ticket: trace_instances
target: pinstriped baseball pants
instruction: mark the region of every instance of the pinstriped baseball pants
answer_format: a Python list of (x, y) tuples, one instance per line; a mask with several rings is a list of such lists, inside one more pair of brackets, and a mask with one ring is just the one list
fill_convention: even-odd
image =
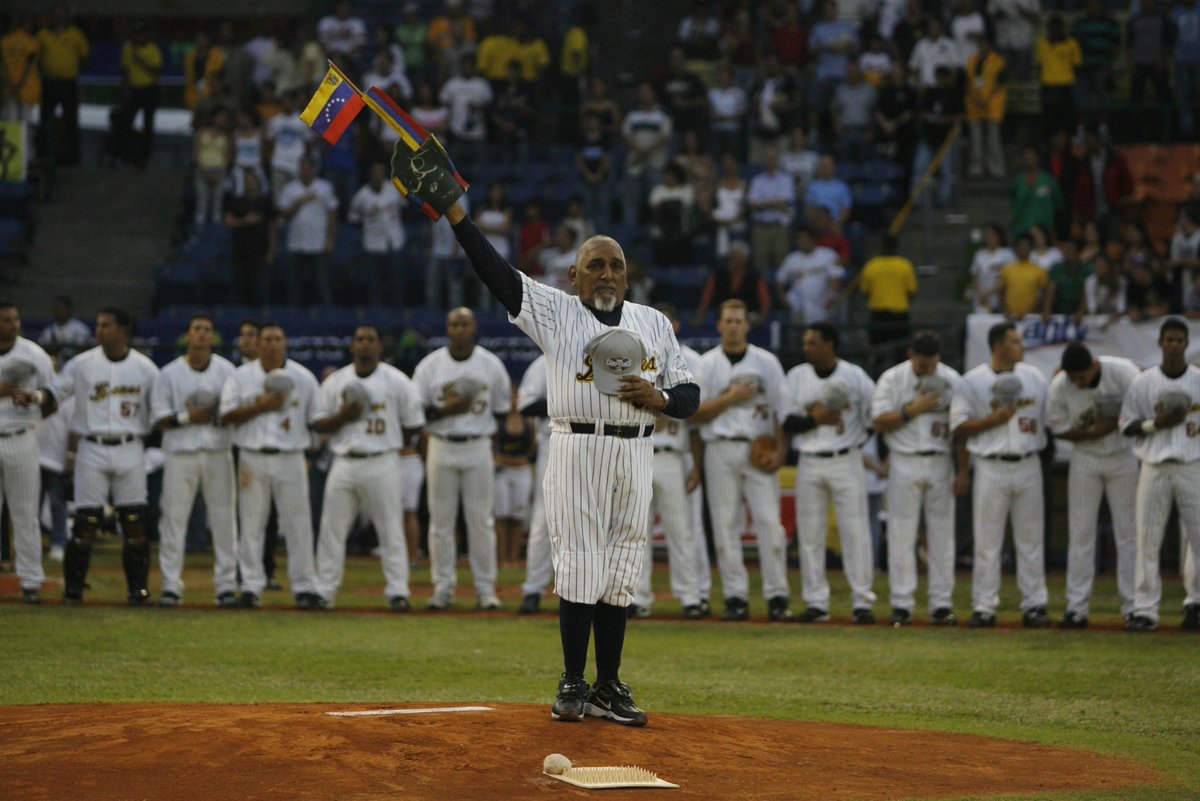
[(1188, 537), (1193, 552), (1200, 552), (1200, 461), (1187, 463), (1149, 464), (1143, 463), (1138, 483), (1136, 501), (1137, 527), (1137, 562), (1135, 576), (1135, 593), (1134, 614), (1158, 620), (1161, 597), (1160, 552), (1173, 497), (1179, 511), (1181, 535)]
[(12, 536), (16, 570), (22, 589), (39, 589), (45, 578), (41, 555), (41, 535), (37, 512), (40, 484), (39, 452), (34, 428), (31, 424), (26, 432), (0, 439), (0, 491), (8, 505), (12, 521)]
[(1097, 519), (1102, 497), (1106, 495), (1111, 513), (1117, 556), (1117, 580), (1123, 615), (1132, 612), (1136, 561), (1136, 503), (1139, 460), (1130, 452), (1109, 456), (1092, 455), (1077, 448), (1072, 454), (1068, 479), (1069, 511), (1069, 530), (1066, 596), (1068, 611), (1073, 611), (1084, 617), (1088, 616), (1095, 573), (1095, 556), (1097, 536)]

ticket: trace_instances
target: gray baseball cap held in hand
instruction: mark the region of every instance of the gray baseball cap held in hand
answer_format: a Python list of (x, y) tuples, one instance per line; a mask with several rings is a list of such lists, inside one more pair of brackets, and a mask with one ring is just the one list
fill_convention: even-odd
[(590, 341), (585, 348), (585, 354), (590, 357), (594, 384), (599, 392), (608, 395), (618, 395), (622, 377), (629, 375), (640, 376), (642, 364), (646, 354), (645, 344), (638, 333), (629, 329), (617, 327), (609, 329), (599, 334)]

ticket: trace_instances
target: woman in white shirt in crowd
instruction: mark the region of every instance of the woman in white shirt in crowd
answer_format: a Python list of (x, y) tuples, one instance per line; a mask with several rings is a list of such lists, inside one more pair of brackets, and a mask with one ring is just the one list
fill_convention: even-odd
[(1107, 256), (1101, 252), (1095, 258), (1093, 264), (1093, 273), (1085, 280), (1083, 305), (1079, 314), (1091, 316), (1108, 315), (1108, 320), (1103, 324), (1105, 328), (1126, 313), (1126, 302), (1127, 279), (1116, 270)]
[(1008, 264), (1016, 260), (1013, 250), (1007, 246), (1006, 235), (1002, 226), (990, 223), (983, 231), (984, 245), (975, 253), (971, 267), (972, 284), (971, 290), (976, 312), (1000, 312), (1001, 302), (998, 286), (1000, 272)]
[(1039, 225), (1035, 225), (1030, 227), (1028, 232), (1032, 239), (1033, 243), (1030, 260), (1046, 270), (1063, 261), (1063, 256), (1060, 250), (1051, 241), (1046, 229)]

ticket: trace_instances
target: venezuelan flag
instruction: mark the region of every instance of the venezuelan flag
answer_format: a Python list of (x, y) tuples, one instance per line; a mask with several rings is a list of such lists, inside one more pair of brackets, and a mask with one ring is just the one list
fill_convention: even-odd
[(331, 144), (335, 144), (363, 108), (364, 101), (361, 95), (349, 80), (335, 67), (331, 65), (319, 88), (300, 116), (302, 120)]

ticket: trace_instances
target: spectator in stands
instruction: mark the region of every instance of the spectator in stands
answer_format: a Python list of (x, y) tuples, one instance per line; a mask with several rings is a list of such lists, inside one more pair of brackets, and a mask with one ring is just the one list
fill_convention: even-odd
[(752, 177), (747, 191), (746, 204), (750, 215), (752, 248), (755, 268), (759, 270), (771, 269), (782, 262), (788, 250), (790, 225), (793, 219), (797, 200), (794, 179), (780, 169), (778, 152), (773, 148), (768, 148), (764, 154), (763, 171)]
[(964, 66), (978, 50), (979, 44), (976, 37), (987, 34), (987, 28), (984, 16), (976, 7), (974, 0), (953, 0), (952, 11), (950, 22), (950, 31), (958, 49), (961, 60), (959, 67)]
[(620, 108), (609, 92), (607, 80), (600, 76), (589, 78), (587, 96), (580, 108), (580, 120), (582, 125), (588, 117), (595, 117), (599, 125), (600, 132), (606, 136), (610, 142), (619, 134), (622, 120)]
[(1136, 322), (1165, 315), (1170, 312), (1174, 289), (1166, 275), (1156, 270), (1154, 261), (1143, 254), (1135, 254), (1131, 258), (1127, 256), (1126, 271), (1128, 278), (1125, 300), (1126, 311), (1131, 321)]
[(1004, 178), (1006, 173), (1001, 134), (1007, 103), (1007, 65), (1004, 59), (996, 50), (985, 31), (974, 35), (977, 42), (976, 51), (967, 59), (965, 108), (970, 134), (970, 159), (967, 173), (973, 177), (982, 177), (986, 165), (987, 175), (996, 178)]
[(1182, 206), (1178, 213), (1175, 229), (1170, 242), (1168, 268), (1175, 284), (1180, 289), (1180, 304), (1184, 313), (1194, 314), (1200, 311), (1200, 295), (1196, 290), (1196, 280), (1200, 278), (1200, 208), (1193, 204)]
[(1063, 207), (1063, 198), (1058, 183), (1051, 173), (1041, 167), (1038, 149), (1031, 145), (1022, 149), (1023, 171), (1012, 180), (1010, 195), (1010, 213), (1012, 230), (1021, 234), (1037, 224), (1047, 230), (1054, 230), (1057, 216)]
[(498, 91), (501, 85), (506, 81), (509, 63), (520, 58), (520, 49), (516, 39), (507, 30), (489, 21), (479, 26), (480, 39), (476, 55), (476, 65), (480, 75), (491, 83), (494, 91)]
[(840, 262), (843, 266), (850, 267), (853, 257), (851, 245), (847, 237), (842, 233), (842, 229), (835, 221), (829, 209), (823, 206), (813, 206), (808, 209), (810, 221), (814, 234), (814, 240), (818, 246), (828, 248), (837, 254)]
[(1040, 67), (1040, 85), (1043, 131), (1043, 138), (1048, 138), (1057, 131), (1073, 131), (1076, 123), (1075, 90), (1078, 69), (1082, 63), (1082, 54), (1078, 42), (1067, 35), (1065, 20), (1056, 14), (1048, 18), (1046, 35), (1038, 39), (1035, 52), (1036, 59)]
[(511, 256), (511, 242), (514, 231), (513, 210), (507, 199), (507, 187), (503, 182), (495, 181), (487, 187), (485, 198), (475, 216), (476, 223), (496, 252), (507, 261)]
[(430, 50), (437, 62), (438, 74), (442, 81), (462, 74), (461, 66), (465, 57), (471, 54), (472, 60), (477, 47), (478, 35), (472, 18), (464, 12), (462, 2), (458, 0), (446, 0), (445, 15), (433, 18), (428, 31)]
[[(288, 91), (299, 86), (298, 46), (293, 52), (293, 42), (281, 32), (273, 32), (269, 35), (270, 47), (261, 54), (259, 65), (262, 77), (256, 79), (260, 89), (266, 82), (272, 82), (276, 91), (280, 97)], [(313, 45), (319, 50), (320, 46), (314, 40)], [(269, 117), (263, 115), (264, 120)]]
[(536, 259), (540, 251), (552, 242), (552, 232), (549, 223), (544, 219), (542, 203), (538, 198), (532, 198), (524, 207), (522, 220), (517, 237), (518, 250), (517, 267), (522, 271), (535, 276), (539, 274), (536, 268)]
[(1093, 266), (1080, 261), (1078, 245), (1074, 240), (1068, 239), (1060, 243), (1061, 258), (1048, 269), (1048, 286), (1043, 301), (1043, 316), (1048, 317), (1052, 315), (1077, 315), (1084, 304), (1085, 285), (1092, 272)]
[[(123, 44), (120, 60), (122, 74), (121, 103), (113, 114), (115, 140), (111, 147), (113, 157), (144, 168), (153, 149), (154, 119), (159, 100), (159, 78), (163, 61), (162, 53), (158, 45), (150, 39), (148, 29), (144, 22), (136, 21), (133, 26), (131, 39)], [(142, 115), (142, 132), (135, 135), (133, 124), (139, 110)]]
[(1118, 54), (1121, 41), (1120, 25), (1107, 13), (1103, 0), (1087, 0), (1085, 15), (1075, 21), (1071, 27), (1071, 35), (1079, 44), (1082, 59), (1077, 72), (1076, 94), (1080, 110), (1089, 120), (1103, 121), (1110, 103), (1114, 74), (1119, 63)]
[(854, 162), (865, 160), (869, 154), (873, 116), (878, 98), (877, 90), (865, 80), (857, 63), (851, 62), (847, 65), (846, 80), (834, 92), (831, 108), (832, 116), (832, 126), (839, 158)]
[(352, 15), (352, 5), (350, 0), (338, 0), (334, 6), (334, 13), (320, 19), (317, 26), (317, 39), (329, 57), (336, 60), (345, 67), (357, 65), (363, 49), (367, 43), (367, 30), (365, 22), (359, 17)]
[(535, 121), (534, 103), (530, 91), (530, 84), (521, 79), (521, 66), (516, 60), (509, 62), (507, 79), (496, 93), (495, 99), (489, 108), (489, 130), (492, 141), (499, 151), (501, 161), (523, 167), (528, 160), (530, 129)]
[(575, 163), (578, 174), (583, 183), (586, 215), (604, 224), (609, 222), (611, 211), (611, 145), (608, 136), (602, 131), (599, 117), (585, 114), (582, 118), (582, 131), (581, 140), (576, 150)]
[(1083, 152), (1067, 162), (1060, 181), (1066, 201), (1077, 221), (1096, 221), (1101, 224), (1110, 217), (1123, 218), (1134, 211), (1133, 184), (1132, 174), (1125, 157), (1105, 143), (1097, 126), (1089, 125), (1085, 131)]
[(328, 68), (328, 60), (325, 50), (317, 38), (315, 28), (301, 24), (297, 26), (294, 39), (296, 70), (290, 82), (281, 81), (281, 85), (302, 90), (306, 101), (312, 91), (326, 73)]
[(752, 134), (750, 139), (749, 162), (762, 163), (765, 151), (769, 147), (779, 148), (783, 146), (786, 133), (796, 126), (803, 126), (804, 122), (794, 95), (799, 95), (799, 91), (790, 76), (782, 70), (779, 59), (773, 55), (769, 55), (764, 59), (761, 69), (761, 77), (753, 95), (750, 118)]
[(807, 186), (803, 201), (807, 209), (818, 207), (827, 209), (835, 223), (840, 229), (848, 222), (853, 205), (853, 198), (849, 185), (837, 176), (835, 159), (829, 155), (822, 155), (819, 160), (816, 174)]
[(676, 266), (691, 262), (691, 241), (696, 219), (696, 207), (693, 187), (688, 183), (686, 171), (676, 163), (670, 163), (664, 169), (662, 182), (652, 189), (648, 201), (651, 213), (651, 237), (654, 247), (655, 264), (659, 266)]
[(574, 266), (577, 253), (577, 245), (574, 232), (569, 226), (561, 225), (555, 229), (550, 245), (539, 250), (536, 258), (539, 272), (544, 276), (545, 283), (573, 295), (574, 291), (569, 275), (570, 269)]
[[(892, 30), (890, 42), (897, 55), (898, 59), (907, 67), (917, 44), (924, 35), (928, 15), (920, 0), (906, 0), (904, 13), (896, 22)], [(933, 14), (940, 13), (940, 8), (931, 10)], [(881, 33), (885, 32), (882, 28), (883, 19), (881, 14)]]
[(686, 58), (700, 60), (715, 60), (718, 55), (717, 45), (720, 32), (719, 22), (709, 7), (709, 0), (693, 0), (691, 12), (680, 21), (677, 31), (677, 41)]
[(38, 63), (40, 50), (38, 40), (33, 34), (32, 18), (27, 13), (14, 16), (11, 29), (0, 38), (0, 74), (3, 78), (0, 111), (0, 119), (12, 121), (24, 121), (31, 120), (33, 109), (40, 103), (42, 95), (41, 80)]
[(858, 56), (857, 64), (866, 82), (878, 90), (882, 88), (887, 81), (892, 69), (893, 61), (892, 56), (887, 49), (887, 45), (883, 37), (876, 33), (869, 37), (867, 49)]
[(235, 169), (253, 171), (262, 174), (264, 166), (264, 135), (255, 113), (247, 109), (238, 113), (236, 127), (233, 132), (233, 146), (234, 150), (233, 165)]
[(1092, 262), (1101, 254), (1106, 253), (1106, 243), (1100, 232), (1099, 228), (1093, 220), (1081, 225), (1080, 259), (1086, 263)]
[(1147, 83), (1153, 87), (1155, 103), (1160, 106), (1171, 103), (1170, 80), (1170, 67), (1176, 32), (1169, 11), (1160, 7), (1157, 0), (1141, 0), (1140, 9), (1129, 17), (1127, 24), (1127, 41), (1128, 59), (1131, 66), (1130, 98), (1134, 105), (1140, 107), (1145, 103)]
[(772, 304), (770, 288), (761, 274), (750, 269), (750, 247), (743, 240), (736, 240), (730, 243), (725, 264), (713, 270), (702, 289), (700, 300), (691, 322), (694, 327), (704, 326), (709, 309), (736, 298), (746, 304), (748, 318), (753, 326), (769, 317)]
[(575, 23), (569, 28), (564, 36), (559, 56), (558, 100), (560, 111), (558, 136), (560, 141), (570, 142), (576, 140), (578, 133), (578, 117), (584, 81), (589, 68), (590, 30), (596, 26), (596, 10), (589, 5), (583, 5), (577, 9)]
[(1029, 80), (1033, 73), (1033, 52), (1036, 29), (1040, 19), (1041, 6), (1038, 0), (988, 0), (987, 11), (994, 25), (996, 45), (1012, 71), (1012, 76), (1019, 81)]
[(872, 346), (895, 340), (908, 340), (912, 335), (909, 315), (912, 297), (916, 294), (918, 287), (915, 269), (911, 261), (899, 254), (898, 241), (895, 235), (889, 233), (884, 235), (878, 254), (864, 264), (859, 283), (860, 291), (867, 296), (868, 314), (868, 338)]
[(693, 131), (705, 138), (708, 128), (708, 100), (704, 83), (688, 66), (683, 49), (678, 46), (670, 49), (668, 65), (661, 87), (661, 95), (667, 112), (671, 117), (676, 138), (688, 131)]
[(1103, 324), (1105, 328), (1126, 313), (1126, 298), (1128, 291), (1128, 280), (1115, 269), (1107, 255), (1100, 253), (1092, 263), (1092, 272), (1084, 283), (1084, 295), (1081, 311), (1083, 315), (1106, 315), (1110, 318)]
[(717, 75), (717, 85), (708, 90), (708, 100), (710, 123), (711, 151), (717, 158), (726, 152), (732, 152), (740, 161), (746, 157), (744, 134), (746, 116), (748, 111), (748, 100), (745, 93), (741, 87), (734, 85), (732, 71), (727, 67), (721, 67)]
[(1200, 4), (1195, 0), (1179, 0), (1172, 10), (1177, 36), (1174, 49), (1175, 74), (1174, 79), (1175, 103), (1179, 111), (1179, 140), (1187, 142), (1193, 141), (1196, 133), (1195, 120), (1196, 109), (1200, 102)]
[(213, 76), (222, 70), (225, 64), (225, 55), (221, 49), (213, 45), (208, 33), (201, 29), (197, 31), (193, 49), (185, 55), (183, 61), (184, 83), (184, 102), (188, 109), (195, 110), (200, 100), (214, 95)]
[[(395, 42), (392, 29), (388, 22), (381, 21), (372, 24), (367, 47), (362, 50), (362, 61), (364, 65), (374, 64), (376, 56), (385, 52), (390, 55), (392, 62), (391, 71), (398, 75), (403, 75), (405, 84), (411, 85), (407, 72), (407, 64), (403, 48)], [(411, 97), (411, 90), (406, 94)]]
[(520, 79), (525, 82), (528, 90), (540, 96), (540, 88), (543, 84), (542, 79), (549, 67), (550, 62), (548, 46), (543, 38), (539, 36), (526, 19), (518, 18), (514, 24), (515, 38), (517, 45), (517, 58), (520, 64)]
[(411, 116), (428, 131), (443, 137), (448, 129), (449, 113), (448, 107), (439, 100), (432, 84), (428, 81), (422, 81), (417, 84), (415, 99), (410, 111)]
[(837, 304), (845, 279), (845, 271), (832, 250), (816, 246), (812, 229), (802, 225), (797, 231), (795, 239), (796, 249), (787, 256), (776, 272), (775, 281), (778, 293), (786, 302), (791, 313), (792, 322), (808, 325), (828, 320), (832, 308)]
[(858, 32), (853, 25), (839, 17), (837, 3), (833, 0), (822, 0), (821, 5), (821, 18), (812, 28), (809, 36), (808, 47), (814, 59), (814, 69), (807, 99), (809, 114), (808, 127), (811, 136), (819, 135), (821, 117), (828, 112), (837, 86), (846, 79), (848, 66), (859, 47)]
[(667, 162), (669, 145), (674, 128), (671, 118), (658, 104), (655, 91), (651, 84), (644, 82), (638, 86), (638, 107), (630, 111), (625, 117), (622, 130), (626, 151), (622, 184), (622, 207), (625, 225), (632, 227), (637, 224), (641, 209), (652, 187), (658, 183), (661, 171)]
[(78, 353), (92, 345), (92, 331), (84, 322), (73, 315), (73, 301), (68, 295), (58, 295), (52, 300), (51, 321), (41, 332), (38, 339), (39, 344), (51, 355), (57, 357), (60, 368)]
[(593, 220), (586, 213), (583, 198), (578, 195), (573, 195), (567, 199), (566, 209), (561, 224), (573, 231), (575, 235), (574, 244), (577, 248), (597, 233), (596, 226)]
[(223, 110), (210, 117), (196, 130), (193, 147), (195, 204), (194, 222), (198, 226), (222, 220), (222, 186), (233, 161), (233, 140), (230, 134), (232, 124), (227, 113)]
[[(425, 274), (425, 307), (430, 308), (457, 308), (465, 304), (464, 275), (468, 270), (465, 254), (459, 245), (448, 219), (444, 216), (432, 225), (430, 243)], [(469, 195), (465, 194), (458, 200), (466, 210), (470, 209)]]
[(683, 135), (680, 149), (670, 161), (684, 169), (687, 183), (691, 185), (697, 210), (705, 216), (711, 208), (714, 202), (716, 167), (713, 157), (705, 149), (699, 136), (693, 132), (688, 132)]
[(799, 125), (792, 128), (786, 146), (780, 154), (780, 167), (793, 178), (797, 196), (803, 197), (809, 183), (817, 173), (820, 161), (820, 153), (810, 148), (807, 131), (803, 126)]
[(917, 94), (907, 80), (907, 73), (903, 62), (897, 61), (892, 64), (888, 79), (880, 90), (879, 98), (874, 111), (874, 135), (878, 156), (903, 165), (907, 170), (913, 162), (916, 138), (916, 117), (918, 106)]
[(1045, 270), (1050, 270), (1053, 266), (1061, 262), (1064, 258), (1062, 252), (1052, 241), (1048, 229), (1040, 225), (1033, 225), (1027, 231), (1032, 241), (1032, 246), (1029, 259)]
[[(722, 156), (720, 177), (715, 187), (713, 204), (709, 213), (710, 218), (715, 228), (715, 254), (718, 259), (722, 259), (729, 255), (734, 240), (744, 238), (746, 231), (746, 202), (747, 184), (741, 175), (740, 166), (732, 154), (727, 153)], [(747, 259), (749, 255), (747, 246)]]
[(952, 80), (956, 71), (961, 69), (965, 62), (956, 42), (945, 34), (941, 20), (936, 15), (926, 18), (924, 34), (917, 43), (908, 61), (908, 70), (912, 73), (919, 88), (926, 91), (938, 87), (938, 69), (948, 69)]
[(797, 72), (801, 71), (807, 64), (809, 59), (808, 44), (811, 31), (800, 13), (799, 5), (795, 3), (783, 3), (781, 15), (776, 18), (767, 20), (771, 26), (772, 51), (780, 64), (786, 69)]
[(223, 54), (225, 61), (223, 67), (227, 86), (239, 110), (253, 100), (253, 76), (255, 65), (254, 57), (243, 48), (244, 42), (238, 40), (232, 22), (224, 21), (218, 29), (217, 45)]
[(330, 287), (328, 260), (336, 245), (337, 214), (338, 202), (332, 186), (328, 181), (317, 177), (317, 166), (313, 157), (305, 156), (300, 162), (298, 177), (283, 188), (278, 202), (281, 219), (287, 223), (286, 246), (289, 258), (286, 271), (288, 282), (288, 303), (292, 305), (313, 304), (313, 292), (302, 292), (302, 284), (315, 283), (316, 302), (330, 306), (333, 301)]
[(261, 306), (267, 302), (270, 267), (274, 261), (277, 241), (274, 205), (258, 173), (250, 172), (245, 175), (243, 193), (228, 193), (224, 202), (224, 224), (231, 232), (232, 302), (253, 306)]
[(277, 203), (284, 187), (297, 177), (301, 160), (308, 154), (313, 140), (312, 129), (299, 119), (301, 99), (300, 90), (295, 90), (283, 96), (284, 112), (271, 119), (267, 125), (264, 142), (265, 150), (265, 159), (270, 168), (270, 180), (274, 197)]
[(394, 29), (394, 39), (402, 47), (405, 57), (406, 72), (412, 80), (419, 82), (430, 78), (427, 55), (428, 27), (421, 15), (420, 4), (411, 0), (403, 6), (403, 17)]
[(440, 99), (450, 110), (448, 126), (452, 148), (457, 158), (467, 162), (478, 163), (483, 162), (486, 133), (486, 123), (485, 110), (495, 96), (487, 80), (477, 74), (474, 57), (468, 53), (460, 58), (461, 74), (445, 81), (440, 92)]
[[(90, 53), (89, 44), (81, 29), (70, 21), (65, 3), (54, 4), (51, 24), (38, 31), (37, 38), (40, 54), (40, 74), (42, 81), (38, 154), (50, 155), (49, 145), (54, 144), (53, 154), (58, 164), (77, 165), (80, 159), (79, 98), (78, 78), (83, 65)], [(48, 138), (60, 107), (62, 112), (61, 129), (57, 131), (54, 139)]]
[(937, 69), (937, 85), (922, 94), (919, 117), (922, 124), (922, 134), (919, 138), (913, 165), (913, 192), (922, 176), (931, 165), (938, 151), (945, 146), (945, 155), (937, 172), (940, 178), (934, 203), (943, 209), (951, 202), (956, 183), (958, 138), (946, 143), (947, 138), (955, 127), (961, 123), (964, 112), (964, 104), (961, 91), (955, 84), (952, 71), (947, 67), (940, 65)]
[(347, 217), (348, 222), (361, 225), (363, 259), (359, 266), (365, 269), (365, 284), (369, 305), (416, 305), (409, 300), (414, 297), (401, 282), (404, 271), (400, 260), (406, 241), (406, 235), (401, 220), (401, 206), (403, 199), (390, 184), (388, 168), (382, 163), (376, 162), (370, 166), (368, 182), (353, 195)]
[(983, 245), (975, 252), (970, 269), (971, 277), (971, 291), (975, 313), (995, 313), (1000, 311), (1003, 305), (999, 290), (999, 276), (1004, 267), (1016, 260), (1014, 252), (1008, 247), (1004, 227), (996, 224), (990, 224), (983, 229)]
[(363, 74), (362, 82), (365, 89), (374, 86), (386, 91), (393, 86), (397, 87), (396, 100), (401, 105), (408, 109), (413, 97), (413, 88), (402, 62), (397, 62), (393, 53), (389, 50), (384, 49), (376, 53), (372, 60), (370, 69)]
[(1011, 318), (1019, 318), (1042, 309), (1041, 297), (1048, 284), (1048, 275), (1046, 271), (1031, 260), (1032, 239), (1027, 233), (1017, 237), (1015, 251), (1016, 259), (1001, 270), (997, 286), (1002, 302), (1001, 312)]
[(745, 7), (736, 10), (722, 23), (722, 31), (719, 47), (723, 60), (727, 62), (732, 72), (734, 85), (740, 87), (748, 98), (757, 78), (758, 52), (758, 42), (750, 9)]

